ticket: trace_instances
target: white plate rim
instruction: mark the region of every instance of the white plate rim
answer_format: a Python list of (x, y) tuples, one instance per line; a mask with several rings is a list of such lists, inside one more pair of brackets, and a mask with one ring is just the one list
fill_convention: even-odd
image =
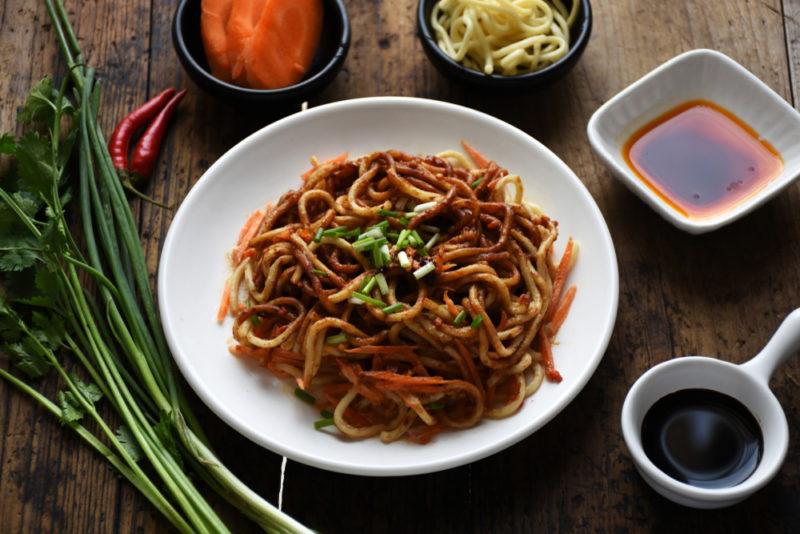
[[(255, 443), (275, 453), (301, 463), (322, 469), (341, 473), (368, 476), (406, 476), (436, 472), (460, 466), (485, 458), (519, 442), (544, 426), (563, 410), (583, 389), (599, 365), (607, 349), (616, 321), (619, 297), (619, 277), (617, 257), (609, 229), (599, 208), (585, 185), (569, 167), (547, 147), (520, 129), (486, 113), (452, 103), (416, 97), (377, 96), (343, 100), (321, 105), (287, 116), (252, 133), (227, 151), (207, 169), (187, 193), (170, 224), (160, 254), (157, 276), (157, 291), (160, 315), (165, 335), (174, 360), (188, 384), (203, 402), (228, 425)], [(209, 183), (217, 168), (223, 166), (252, 144), (258, 143), (275, 130), (328, 113), (345, 112), (351, 109), (376, 103), (427, 107), (433, 111), (442, 110), (460, 113), (483, 121), (487, 121), (511, 134), (522, 137), (556, 165), (586, 199), (603, 238), (603, 246), (609, 253), (611, 276), (611, 301), (604, 315), (605, 322), (602, 326), (603, 336), (582, 372), (571, 385), (571, 389), (547, 408), (544, 414), (526, 424), (522, 424), (513, 432), (485, 446), (440, 460), (427, 461), (401, 467), (357, 464), (330, 460), (321, 455), (315, 456), (293, 450), (270, 438), (253, 431), (206, 390), (199, 376), (194, 372), (189, 359), (181, 352), (179, 343), (173, 334), (170, 320), (169, 305), (164, 296), (168, 294), (165, 274), (168, 270), (170, 253), (176, 235), (194, 200)]]

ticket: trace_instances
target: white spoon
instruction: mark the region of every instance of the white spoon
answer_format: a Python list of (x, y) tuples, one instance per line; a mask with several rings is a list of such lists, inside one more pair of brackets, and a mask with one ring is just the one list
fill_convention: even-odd
[[(787, 317), (761, 352), (746, 363), (737, 365), (707, 357), (681, 357), (659, 364), (646, 372), (633, 384), (626, 397), (622, 410), (621, 422), (624, 439), (639, 472), (646, 482), (661, 495), (677, 503), (696, 508), (719, 508), (732, 505), (748, 497), (768, 483), (775, 475), (785, 459), (789, 441), (787, 420), (779, 402), (769, 388), (769, 379), (778, 366), (800, 349), (800, 308)], [(641, 435), (642, 422), (649, 409), (660, 399), (672, 393), (686, 389), (706, 389), (716, 391), (737, 399), (751, 412), (760, 425), (763, 438), (763, 450), (761, 460), (751, 476), (736, 486), (715, 489), (699, 488), (679, 481), (666, 474), (650, 461), (643, 449)]]

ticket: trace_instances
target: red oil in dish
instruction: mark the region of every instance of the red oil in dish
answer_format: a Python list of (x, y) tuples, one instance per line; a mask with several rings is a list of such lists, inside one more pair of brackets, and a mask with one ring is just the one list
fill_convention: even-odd
[(732, 113), (710, 101), (695, 100), (684, 103), (655, 119), (633, 134), (623, 147), (623, 155), (628, 165), (645, 184), (667, 203), (686, 217), (699, 219), (711, 217), (732, 208), (761, 189), (780, 174), (783, 168), (783, 159), (773, 146), (759, 137), (758, 133)]

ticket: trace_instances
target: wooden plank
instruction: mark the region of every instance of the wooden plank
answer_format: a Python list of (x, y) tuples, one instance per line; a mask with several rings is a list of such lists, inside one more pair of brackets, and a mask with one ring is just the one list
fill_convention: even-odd
[(798, 95), (800, 95), (800, 0), (782, 0), (782, 10), (776, 14), (781, 15), (783, 19), (787, 57), (790, 73), (790, 84), (793, 106), (798, 107)]

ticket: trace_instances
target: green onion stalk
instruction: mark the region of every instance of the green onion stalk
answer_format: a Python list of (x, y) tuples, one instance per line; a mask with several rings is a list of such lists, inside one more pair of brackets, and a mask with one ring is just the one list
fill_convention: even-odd
[[(52, 122), (48, 127), (51, 150), (41, 168), (50, 181), (48, 186), (36, 189), (38, 198), (0, 188), (0, 204), (14, 216), (21, 236), (12, 245), (0, 248), (0, 269), (10, 271), (27, 269), (36, 270), (36, 287), (47, 289), (53, 300), (12, 300), (6, 297), (13, 291), (12, 277), (4, 278), (0, 290), (0, 326), (14, 343), (6, 343), (4, 351), (17, 354), (17, 365), (31, 376), (44, 374), (43, 369), (54, 369), (65, 386), (56, 404), (11, 372), (0, 368), (0, 377), (36, 401), (115, 467), (120, 474), (132, 483), (178, 531), (208, 533), (229, 532), (225, 525), (192, 481), (183, 462), (215, 491), (268, 532), (311, 532), (255, 493), (226, 468), (214, 454), (181, 389), (156, 310), (136, 223), (98, 122), (100, 87), (92, 68), (84, 64), (81, 51), (61, 0), (44, 0), (66, 62), (75, 106), (67, 102), (67, 78), (53, 99), (41, 98), (41, 106), (52, 108)], [(94, 404), (104, 397), (124, 424), (115, 433)], [(64, 207), (76, 190), (80, 240), (73, 237)], [(71, 353), (89, 378), (87, 382), (67, 371), (59, 358), (65, 352)], [(74, 145), (62, 142), (62, 120), (68, 114), (73, 120)], [(25, 155), (21, 141), (18, 148), (11, 143), (0, 144), (0, 149), (9, 153), (17, 149), (21, 175)], [(77, 176), (70, 175), (69, 161), (77, 161)], [(85, 277), (94, 281), (94, 291), (86, 290)], [(81, 422), (86, 417), (93, 423), (94, 432)], [(142, 468), (143, 459), (151, 469)]]

